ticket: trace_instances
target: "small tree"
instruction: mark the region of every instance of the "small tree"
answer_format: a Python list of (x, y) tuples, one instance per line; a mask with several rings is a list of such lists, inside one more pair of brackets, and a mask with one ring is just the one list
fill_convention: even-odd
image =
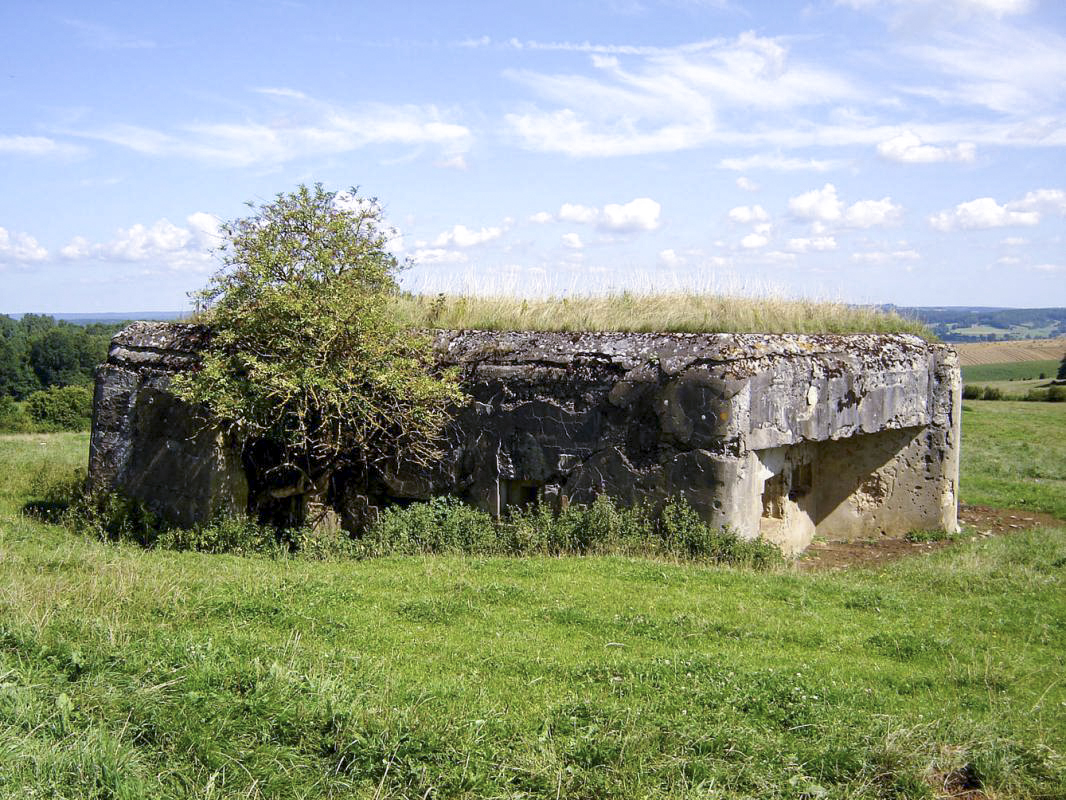
[(378, 201), (359, 197), (356, 190), (340, 194), (316, 186), (278, 195), (272, 203), (250, 205), (252, 215), (222, 225), (221, 268), (197, 296), (213, 333), (200, 370), (178, 377), (174, 388), (183, 399), (202, 404), (241, 444), (261, 490), (272, 498), (301, 497), (306, 501), (329, 502), (332, 478), (343, 470), (367, 480), (373, 469), (401, 461), (426, 466), (439, 455), (439, 435), (449, 418), (448, 409), (461, 399), (455, 375), (436, 368), (429, 339), (400, 326), (389, 309), (400, 264), (387, 248), (388, 238)]
[(1059, 380), (1066, 380), (1066, 354), (1064, 354), (1059, 366), (1056, 378)]

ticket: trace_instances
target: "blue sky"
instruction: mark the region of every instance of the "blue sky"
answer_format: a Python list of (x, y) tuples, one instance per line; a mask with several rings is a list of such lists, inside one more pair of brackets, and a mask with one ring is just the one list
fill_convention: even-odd
[(420, 291), (579, 292), (621, 288), (766, 292), (896, 304), (1042, 306), (1066, 304), (1066, 3), (1056, 0), (820, 0), (792, 3), (731, 0), (580, 0), (535, 3), (462, 2), (62, 2), (11, 0), (0, 5), (0, 313), (183, 309), (215, 268), (216, 224), (303, 182), (339, 190), (353, 185), (380, 199), (398, 235), (392, 246), (411, 265), (402, 281)]

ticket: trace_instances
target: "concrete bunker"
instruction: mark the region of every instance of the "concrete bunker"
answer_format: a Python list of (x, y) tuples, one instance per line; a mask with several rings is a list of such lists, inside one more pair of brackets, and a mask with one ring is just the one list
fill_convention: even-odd
[[(429, 470), (401, 464), (352, 486), (334, 486), (330, 500), (340, 518), (353, 525), (377, 507), (450, 493), (495, 515), (540, 504), (558, 509), (572, 503), (590, 503), (602, 492), (625, 504), (683, 496), (708, 522), (728, 526), (744, 537), (764, 536), (789, 552), (799, 552), (818, 534), (840, 539), (903, 534), (913, 529), (956, 529), (960, 386), (957, 356), (950, 348), (908, 335), (639, 334), (442, 331), (435, 335), (439, 360), (458, 367), (468, 402), (456, 411), (443, 459)], [(107, 361), (97, 372), (89, 478), (95, 488), (123, 491), (179, 524), (188, 525), (223, 511), (255, 511), (255, 495), (236, 446), (197, 422), (195, 412), (166, 391), (173, 373), (194, 367), (210, 331), (196, 326), (138, 322), (115, 336)]]

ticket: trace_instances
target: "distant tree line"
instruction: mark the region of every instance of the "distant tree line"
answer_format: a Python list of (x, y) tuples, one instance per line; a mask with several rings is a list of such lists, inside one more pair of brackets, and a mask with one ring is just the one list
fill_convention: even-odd
[(126, 323), (78, 325), (56, 320), (48, 315), (28, 314), (17, 320), (0, 314), (0, 430), (16, 431), (69, 430), (87, 429), (90, 412), (94, 368), (106, 359), (110, 338)]

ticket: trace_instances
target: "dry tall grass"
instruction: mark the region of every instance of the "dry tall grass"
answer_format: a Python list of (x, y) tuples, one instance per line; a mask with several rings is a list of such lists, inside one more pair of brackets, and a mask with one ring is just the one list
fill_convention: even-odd
[(911, 333), (927, 338), (934, 338), (924, 325), (896, 314), (838, 302), (765, 296), (756, 297), (690, 292), (660, 293), (620, 293), (560, 297), (523, 297), (508, 295), (448, 295), (402, 294), (395, 299), (396, 314), (412, 327), (451, 329), (570, 331), (668, 332), (853, 333)]

